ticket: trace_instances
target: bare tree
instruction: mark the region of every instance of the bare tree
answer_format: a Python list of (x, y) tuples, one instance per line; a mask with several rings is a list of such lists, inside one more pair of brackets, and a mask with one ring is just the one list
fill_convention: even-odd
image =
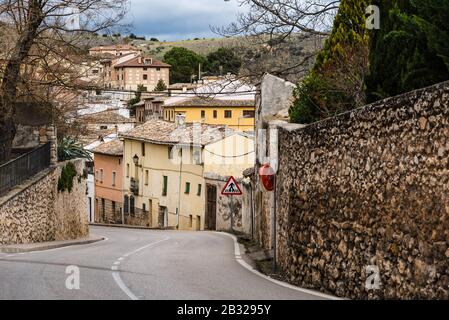
[(18, 99), (25, 99), (40, 102), (45, 101), (53, 103), (57, 97), (61, 98), (65, 94), (72, 90), (76, 91), (82, 77), (79, 67), (79, 59), (92, 34), (120, 26), (120, 22), (126, 14), (128, 6), (128, 0), (0, 0), (0, 42), (3, 47), (0, 65), (1, 82), (0, 87), (0, 162), (9, 158), (13, 139), (16, 131), (14, 122), (15, 106)]
[[(236, 22), (224, 27), (212, 27), (213, 31), (224, 36), (243, 36), (246, 48), (250, 47), (250, 54), (244, 55), (244, 71), (247, 75), (251, 74), (257, 77), (264, 73), (268, 72), (297, 81), (310, 66), (313, 62), (316, 52), (321, 48), (324, 38), (328, 36), (332, 28), (333, 20), (338, 10), (340, 0), (239, 0), (240, 5), (245, 8), (245, 13), (239, 14)], [(304, 49), (301, 54), (294, 54), (301, 45)]]

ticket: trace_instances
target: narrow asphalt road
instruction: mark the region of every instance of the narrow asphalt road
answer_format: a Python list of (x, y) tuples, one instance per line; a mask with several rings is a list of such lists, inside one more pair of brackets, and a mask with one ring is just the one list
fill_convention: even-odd
[[(20, 254), (0, 254), (0, 299), (112, 299), (116, 300), (127, 299), (178, 299), (182, 300), (195, 299), (203, 300), (210, 299), (263, 299), (321, 299), (321, 296), (295, 290), (278, 285), (242, 267), (235, 259), (233, 240), (227, 235), (211, 232), (155, 231), (115, 228), (91, 227), (91, 234), (105, 236), (107, 240), (88, 245), (75, 246), (45, 251)], [(68, 266), (78, 266), (80, 273), (80, 289), (67, 290), (66, 281), (71, 274), (66, 273)]]

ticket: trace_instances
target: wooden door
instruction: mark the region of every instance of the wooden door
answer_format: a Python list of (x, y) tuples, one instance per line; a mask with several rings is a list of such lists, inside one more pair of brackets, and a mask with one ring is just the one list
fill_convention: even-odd
[(206, 215), (205, 228), (208, 230), (216, 230), (216, 219), (217, 197), (217, 187), (214, 185), (207, 184), (206, 193)]

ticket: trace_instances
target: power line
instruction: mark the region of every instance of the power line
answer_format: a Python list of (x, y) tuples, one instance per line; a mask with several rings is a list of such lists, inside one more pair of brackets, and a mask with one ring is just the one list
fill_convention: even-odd
[(237, 158), (241, 157), (246, 156), (255, 152), (256, 151), (251, 151), (241, 155), (236, 155), (230, 156), (220, 155), (206, 149), (204, 149), (204, 150), (213, 155), (224, 158)]

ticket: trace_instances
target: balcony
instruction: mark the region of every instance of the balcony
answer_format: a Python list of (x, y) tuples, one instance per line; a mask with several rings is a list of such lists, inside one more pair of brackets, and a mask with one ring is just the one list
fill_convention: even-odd
[(130, 178), (130, 190), (134, 195), (138, 195), (139, 193), (139, 181), (134, 178)]

